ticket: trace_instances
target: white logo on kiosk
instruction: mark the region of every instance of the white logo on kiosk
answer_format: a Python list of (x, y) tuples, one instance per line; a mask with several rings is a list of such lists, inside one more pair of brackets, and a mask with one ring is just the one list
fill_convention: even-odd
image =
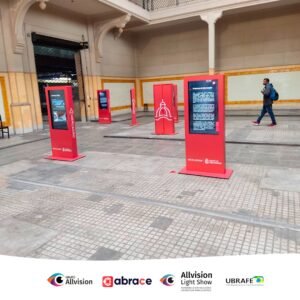
[(219, 165), (223, 164), (218, 160), (213, 160), (205, 159), (205, 164)]
[(198, 162), (203, 163), (203, 160), (201, 159), (197, 159), (189, 158), (188, 161), (194, 162)]
[(161, 100), (160, 106), (157, 110), (155, 115), (155, 119), (158, 120), (162, 119), (166, 119), (170, 121), (172, 120), (172, 116), (170, 111), (163, 99)]
[(70, 108), (69, 115), (70, 113), (71, 120), (72, 136), (74, 138), (76, 138), (75, 124), (74, 119), (74, 112), (72, 108)]

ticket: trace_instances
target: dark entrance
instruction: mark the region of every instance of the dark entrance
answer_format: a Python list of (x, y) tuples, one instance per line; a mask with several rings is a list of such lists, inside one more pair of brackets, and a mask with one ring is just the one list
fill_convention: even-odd
[(47, 121), (47, 110), (44, 89), (47, 86), (51, 86), (68, 85), (72, 86), (74, 107), (76, 121), (82, 121), (82, 116), (86, 118), (85, 102), (83, 80), (80, 53), (80, 49), (87, 49), (87, 43), (79, 43), (53, 38), (32, 33), (32, 43), (33, 41), (35, 59), (40, 97), (43, 120)]

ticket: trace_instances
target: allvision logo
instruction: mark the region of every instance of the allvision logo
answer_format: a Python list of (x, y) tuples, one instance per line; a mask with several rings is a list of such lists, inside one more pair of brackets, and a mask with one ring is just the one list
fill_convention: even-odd
[(226, 282), (227, 286), (263, 286), (265, 281), (264, 276), (255, 276), (253, 277), (230, 278), (226, 278)]
[(64, 282), (65, 278), (63, 274), (59, 273), (56, 273), (52, 275), (48, 278), (48, 282), (54, 286), (58, 287), (64, 285)]
[(48, 282), (52, 285), (57, 287), (65, 285), (91, 285), (93, 284), (93, 280), (88, 280), (84, 278), (81, 278), (81, 279), (74, 276), (64, 276), (63, 274), (59, 273), (55, 273), (48, 278)]
[(168, 275), (163, 276), (160, 280), (161, 283), (167, 286), (173, 286), (175, 283), (175, 276), (171, 274), (166, 274)]

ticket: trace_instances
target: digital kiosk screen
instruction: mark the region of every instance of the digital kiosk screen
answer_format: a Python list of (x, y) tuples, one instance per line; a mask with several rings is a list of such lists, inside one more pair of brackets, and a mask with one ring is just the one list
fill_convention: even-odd
[(50, 90), (49, 93), (50, 108), (51, 110), (52, 128), (55, 129), (60, 129), (64, 130), (68, 129), (67, 123), (66, 112), (66, 108), (64, 91), (62, 90)]
[(204, 80), (202, 81), (197, 81), (189, 82), (189, 132), (192, 134), (217, 134), (216, 127), (216, 123), (218, 120), (218, 80)]
[(107, 93), (105, 91), (101, 91), (101, 93), (100, 91), (98, 95), (99, 101), (99, 105), (100, 109), (108, 109), (108, 104)]

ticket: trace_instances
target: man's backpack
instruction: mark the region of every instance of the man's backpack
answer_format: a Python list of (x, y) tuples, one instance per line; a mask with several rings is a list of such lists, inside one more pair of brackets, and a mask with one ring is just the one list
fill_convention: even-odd
[(271, 85), (271, 89), (270, 98), (272, 101), (277, 101), (279, 99), (279, 95), (275, 88), (274, 89), (273, 85)]

